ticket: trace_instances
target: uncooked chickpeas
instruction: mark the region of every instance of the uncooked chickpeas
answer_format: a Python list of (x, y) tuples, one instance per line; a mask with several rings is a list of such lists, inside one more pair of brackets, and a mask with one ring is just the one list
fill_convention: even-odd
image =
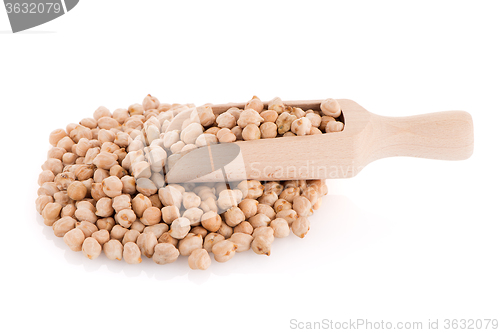
[(115, 260), (113, 259), (120, 260), (121, 260), (123, 256), (123, 251), (124, 247), (121, 242), (115, 239), (111, 239), (103, 245), (103, 251), (108, 259)]
[(178, 249), (172, 244), (168, 243), (160, 243), (155, 246), (154, 251), (152, 258), (155, 263), (162, 265), (176, 261), (179, 255), (180, 254)]
[(329, 98), (323, 101), (320, 106), (321, 110), (326, 116), (330, 116), (336, 118), (340, 116), (341, 112), (340, 106), (338, 102), (334, 99)]
[(252, 123), (248, 125), (243, 129), (242, 134), (243, 139), (246, 141), (256, 140), (261, 138), (261, 133), (259, 127), (255, 124)]
[(85, 255), (90, 259), (94, 259), (100, 255), (102, 248), (98, 241), (95, 238), (89, 237), (83, 241), (82, 250)]
[[(158, 264), (173, 263), (179, 255), (188, 256), (188, 263), (191, 269), (207, 269), (211, 263), (210, 251), (218, 263), (227, 261), (238, 252), (252, 250), (256, 253), (269, 255), (274, 239), (287, 237), (291, 232), (303, 238), (310, 228), (308, 217), (321, 206), (322, 198), (328, 190), (324, 180), (272, 181), (245, 180), (236, 184), (210, 183), (169, 184), (167, 174), (182, 157), (196, 149), (221, 143), (323, 134), (342, 131), (344, 127), (339, 103), (331, 98), (312, 109), (286, 105), (281, 99), (275, 98), (266, 104), (255, 96), (241, 108), (233, 107), (227, 110), (213, 109), (210, 103), (202, 106), (160, 103), (156, 97), (149, 95), (141, 102), (110, 112), (106, 107), (99, 107), (92, 116), (52, 132), (49, 136), (50, 149), (38, 178), (36, 209), (42, 216), (46, 225), (74, 251), (81, 251), (91, 260), (103, 253), (110, 259), (122, 259), (131, 264), (141, 263), (143, 255)], [(174, 130), (168, 131), (169, 126), (177, 122), (173, 119), (185, 109), (187, 115)]]
[(192, 252), (189, 256), (188, 261), (189, 267), (192, 269), (196, 269), (205, 270), (210, 266), (211, 262), (211, 260), (207, 250), (199, 248), (192, 251)]
[(127, 242), (123, 247), (123, 259), (129, 264), (137, 264), (142, 262), (141, 255), (141, 251), (138, 246), (138, 245), (132, 242)]
[(75, 228), (69, 231), (64, 235), (63, 239), (64, 241), (72, 251), (81, 251), (83, 242), (84, 242), (85, 238), (85, 236), (82, 230)]
[(228, 240), (222, 240), (222, 241), (215, 243), (212, 247), (212, 252), (214, 255), (214, 259), (218, 262), (225, 262), (229, 260), (233, 257), (235, 253), (237, 248), (236, 244)]
[(301, 238), (305, 237), (310, 228), (310, 224), (308, 218), (302, 216), (293, 221), (292, 226), (292, 230), (294, 234)]

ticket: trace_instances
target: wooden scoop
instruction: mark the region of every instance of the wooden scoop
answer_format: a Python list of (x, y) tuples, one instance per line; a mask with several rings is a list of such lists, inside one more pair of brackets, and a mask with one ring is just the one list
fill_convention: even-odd
[[(344, 130), (340, 132), (296, 137), (285, 137), (236, 142), (241, 151), (242, 161), (232, 166), (228, 164), (223, 170), (200, 178), (196, 181), (256, 179), (261, 180), (314, 179), (348, 178), (354, 176), (369, 163), (378, 159), (395, 156), (407, 156), (446, 160), (463, 160), (469, 158), (473, 151), (473, 123), (470, 114), (464, 111), (447, 111), (407, 117), (384, 117), (369, 112), (352, 100), (338, 99), (343, 114), (339, 118), (344, 124)], [(180, 182), (194, 179), (197, 172), (195, 164), (192, 169), (184, 163), (182, 169), (174, 167), (168, 174), (168, 178)], [(308, 101), (284, 101), (285, 105), (302, 108), (304, 110), (320, 110), (321, 99)], [(233, 104), (211, 105), (216, 116), (232, 107), (244, 108), (245, 103)]]

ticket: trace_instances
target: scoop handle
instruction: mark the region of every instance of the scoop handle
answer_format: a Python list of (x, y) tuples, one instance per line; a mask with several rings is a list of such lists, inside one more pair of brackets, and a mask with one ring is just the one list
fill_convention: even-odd
[(370, 154), (371, 160), (395, 156), (405, 156), (444, 160), (463, 160), (472, 156), (474, 144), (473, 123), (471, 115), (464, 111), (447, 111), (406, 117), (389, 117), (374, 115), (372, 122), (373, 133)]

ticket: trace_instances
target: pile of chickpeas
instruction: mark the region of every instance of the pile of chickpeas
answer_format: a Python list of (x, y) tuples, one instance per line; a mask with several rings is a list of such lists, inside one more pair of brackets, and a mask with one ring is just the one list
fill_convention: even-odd
[[(271, 100), (265, 109), (263, 102), (255, 96), (241, 109), (233, 108), (216, 115), (209, 104), (197, 107), (191, 104), (165, 104), (149, 94), (141, 104), (133, 104), (127, 109), (116, 109), (113, 113), (101, 105), (92, 116), (49, 133), (50, 149), (38, 180), (39, 187), (36, 209), (42, 216), (46, 225), (51, 226), (55, 235), (62, 238), (72, 251), (81, 251), (92, 260), (103, 252), (109, 259), (124, 260), (130, 264), (140, 263), (144, 255), (158, 264), (173, 263), (179, 255), (188, 256), (189, 268), (205, 270), (211, 263), (210, 251), (215, 261), (226, 262), (238, 252), (252, 250), (258, 254), (270, 255), (273, 239), (287, 237), (291, 231), (300, 238), (305, 237), (310, 227), (308, 217), (321, 206), (321, 199), (328, 192), (324, 180), (297, 180), (260, 182), (256, 180), (246, 180), (230, 186), (225, 183), (196, 183), (168, 184), (167, 173), (184, 155), (195, 149), (212, 144), (295, 136), (312, 135), (342, 131), (344, 125), (339, 119), (341, 112), (338, 102), (333, 99), (324, 99), (319, 110), (308, 110), (287, 106), (278, 98)], [(175, 116), (190, 111), (180, 130), (167, 130)]]

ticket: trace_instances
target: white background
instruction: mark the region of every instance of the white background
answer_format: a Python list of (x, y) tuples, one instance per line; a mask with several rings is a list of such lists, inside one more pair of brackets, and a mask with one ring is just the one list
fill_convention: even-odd
[[(12, 34), (4, 8), (0, 6), (0, 101), (2, 120), (2, 236), (0, 244), (2, 262), (0, 332), (36, 332), (48, 328), (53, 332), (109, 331), (162, 332), (190, 329), (241, 332), (289, 332), (291, 319), (302, 321), (365, 319), (373, 321), (423, 321), (425, 328), (429, 319), (473, 319), (500, 318), (499, 164), (500, 88), (499, 7), (497, 1), (383, 1), (323, 2), (113, 1), (86, 0), (61, 18), (19, 34)], [(164, 102), (220, 103), (246, 100), (255, 94), (266, 100), (276, 96), (288, 99), (352, 98), (374, 114), (402, 116), (447, 110), (467, 110), (474, 118), (475, 152), (469, 160), (457, 162), (396, 158), (374, 162), (353, 179), (328, 181), (330, 192), (322, 207), (311, 219), (312, 228), (304, 240), (293, 236), (275, 241), (270, 258), (250, 252), (239, 254), (225, 264), (214, 263), (207, 271), (190, 271), (185, 257), (168, 266), (157, 266), (150, 259), (134, 267), (102, 257), (91, 261), (68, 249), (61, 239), (54, 236), (35, 211), (37, 177), (49, 147), (48, 135), (52, 130), (90, 116), (100, 104), (112, 109), (140, 102), (149, 92)]]

